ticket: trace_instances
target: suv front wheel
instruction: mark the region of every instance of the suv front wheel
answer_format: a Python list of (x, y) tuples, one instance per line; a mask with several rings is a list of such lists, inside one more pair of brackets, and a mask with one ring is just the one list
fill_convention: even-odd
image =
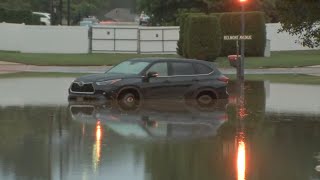
[(120, 106), (124, 109), (131, 110), (136, 109), (140, 104), (140, 98), (139, 93), (134, 90), (126, 90), (122, 92), (121, 92), (118, 97), (118, 101)]

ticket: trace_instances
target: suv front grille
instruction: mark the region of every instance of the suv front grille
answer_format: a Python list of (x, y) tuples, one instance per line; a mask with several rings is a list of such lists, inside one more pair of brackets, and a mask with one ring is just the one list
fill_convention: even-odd
[(94, 89), (92, 83), (87, 83), (73, 82), (71, 86), (71, 92), (80, 93), (88, 94), (92, 94), (94, 93)]

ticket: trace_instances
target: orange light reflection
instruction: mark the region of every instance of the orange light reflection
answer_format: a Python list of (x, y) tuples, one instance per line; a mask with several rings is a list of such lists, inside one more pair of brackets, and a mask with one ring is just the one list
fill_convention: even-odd
[(245, 146), (245, 142), (242, 140), (241, 139), (238, 143), (237, 161), (237, 170), (238, 180), (245, 180), (246, 163), (246, 158), (245, 151), (246, 153)]
[(98, 122), (97, 120), (95, 132), (95, 136), (96, 140), (93, 147), (93, 163), (94, 171), (96, 171), (99, 165), (99, 164), (101, 157), (101, 146), (102, 132), (103, 134), (102, 128), (99, 120)]
[(96, 146), (97, 146), (96, 150), (96, 154), (98, 162), (100, 161), (101, 151), (101, 139), (102, 131), (100, 123), (100, 121), (98, 121), (96, 127)]

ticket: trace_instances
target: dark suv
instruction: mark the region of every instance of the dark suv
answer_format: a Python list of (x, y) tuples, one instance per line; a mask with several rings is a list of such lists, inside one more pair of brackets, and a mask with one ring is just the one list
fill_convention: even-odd
[(214, 103), (215, 99), (224, 99), (228, 97), (226, 87), (229, 79), (220, 72), (212, 63), (204, 61), (184, 59), (144, 58), (132, 59), (123, 62), (115, 66), (105, 73), (89, 75), (80, 77), (73, 81), (69, 89), (69, 100), (77, 100), (79, 101), (93, 99), (106, 99), (115, 100), (129, 107), (133, 107), (139, 105), (142, 99), (170, 99), (174, 98), (181, 99), (196, 99), (200, 104), (207, 105)]

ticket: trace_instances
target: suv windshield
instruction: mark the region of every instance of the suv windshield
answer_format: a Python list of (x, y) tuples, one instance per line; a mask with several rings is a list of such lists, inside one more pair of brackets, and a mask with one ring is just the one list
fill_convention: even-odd
[(150, 63), (151, 62), (141, 61), (126, 61), (117, 65), (105, 73), (107, 74), (111, 74), (115, 73), (120, 74), (133, 74), (137, 75), (141, 73)]

